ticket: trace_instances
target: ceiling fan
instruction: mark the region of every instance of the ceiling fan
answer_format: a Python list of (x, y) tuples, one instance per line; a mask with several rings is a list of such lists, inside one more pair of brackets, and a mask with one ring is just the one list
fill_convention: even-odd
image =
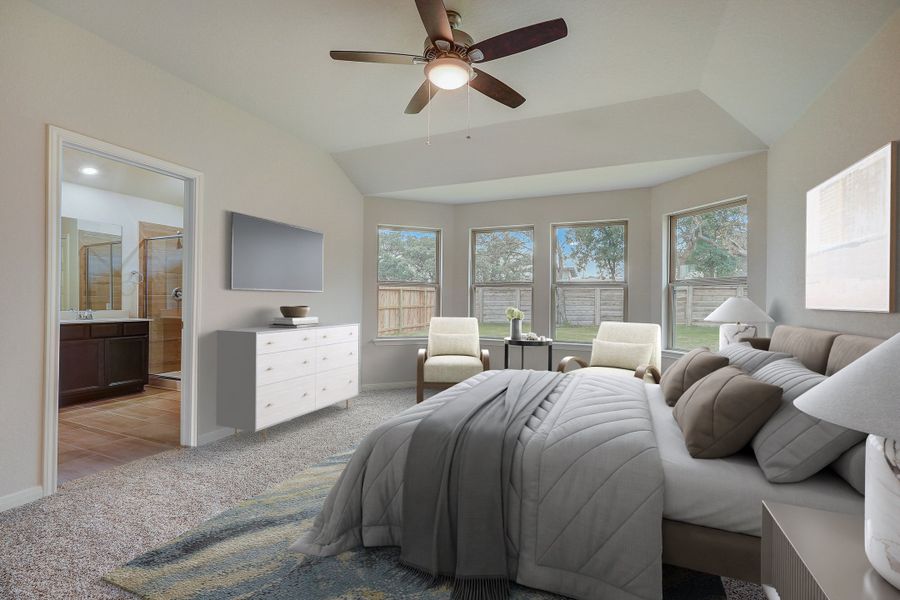
[(417, 8), (427, 33), (424, 52), (420, 55), (385, 52), (345, 51), (331, 51), (330, 56), (336, 60), (395, 64), (424, 65), (426, 79), (413, 96), (405, 110), (407, 114), (418, 114), (439, 90), (454, 90), (466, 84), (489, 97), (511, 108), (516, 108), (526, 101), (524, 97), (507, 85), (485, 72), (472, 66), (528, 50), (566, 37), (568, 31), (564, 19), (560, 18), (521, 28), (475, 43), (471, 36), (458, 28), (461, 23), (461, 14), (445, 8), (442, 0), (416, 0)]

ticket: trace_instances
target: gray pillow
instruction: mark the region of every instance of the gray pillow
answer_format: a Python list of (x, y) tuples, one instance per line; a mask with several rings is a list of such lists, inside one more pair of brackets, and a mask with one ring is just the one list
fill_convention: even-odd
[(782, 389), (754, 379), (735, 366), (726, 366), (698, 380), (683, 394), (674, 407), (673, 415), (683, 433), (685, 444), (691, 456), (695, 458), (720, 458), (732, 455), (743, 449), (779, 406)]
[(865, 495), (865, 468), (866, 442), (863, 441), (842, 454), (838, 459), (831, 464), (831, 468), (857, 491), (861, 494)]
[(729, 345), (719, 350), (718, 354), (729, 359), (729, 363), (739, 368), (748, 373), (753, 374), (764, 366), (776, 361), (792, 357), (790, 354), (782, 352), (773, 352), (755, 349), (747, 342), (740, 342), (738, 343)]
[(689, 352), (680, 358), (664, 372), (659, 385), (668, 406), (674, 406), (683, 393), (698, 380), (719, 369), (728, 365), (728, 358), (712, 353), (706, 348), (699, 348)]
[(761, 368), (752, 375), (755, 379), (781, 387), (783, 391), (781, 406), (775, 414), (759, 431), (753, 439), (752, 446), (760, 466), (768, 480), (775, 483), (790, 483), (804, 480), (820, 471), (865, 438), (865, 434), (815, 418), (797, 409), (793, 403), (796, 398), (825, 380), (825, 376), (808, 369), (796, 358), (776, 361)]

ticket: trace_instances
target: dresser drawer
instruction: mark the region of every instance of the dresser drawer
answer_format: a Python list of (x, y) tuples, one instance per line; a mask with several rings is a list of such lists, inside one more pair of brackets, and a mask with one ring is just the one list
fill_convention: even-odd
[(355, 365), (358, 364), (358, 356), (359, 348), (356, 342), (345, 343), (316, 347), (316, 365), (315, 369), (317, 373)]
[(311, 375), (315, 373), (316, 350), (312, 348), (290, 350), (259, 355), (256, 361), (256, 384), (260, 386), (295, 378)]
[(358, 342), (358, 328), (355, 324), (350, 326), (332, 327), (321, 328), (316, 330), (317, 342), (318, 345), (334, 344), (351, 341)]
[(358, 373), (358, 367), (354, 366), (316, 374), (316, 408), (320, 408), (357, 396), (359, 392)]
[(285, 332), (261, 333), (257, 334), (257, 354), (266, 354), (275, 352), (312, 347), (315, 345), (316, 335), (314, 331), (310, 330), (298, 330)]
[(316, 409), (315, 394), (316, 381), (314, 376), (308, 376), (274, 383), (257, 388), (256, 409), (256, 430), (311, 412)]

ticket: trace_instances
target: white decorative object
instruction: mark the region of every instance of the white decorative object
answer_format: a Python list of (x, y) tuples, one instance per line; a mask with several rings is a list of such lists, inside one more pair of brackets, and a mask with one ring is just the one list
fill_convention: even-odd
[(247, 431), (257, 431), (351, 398), (359, 394), (359, 327), (355, 324), (298, 328), (253, 328), (218, 332), (217, 423), (221, 425)]
[(740, 296), (729, 298), (705, 318), (704, 321), (721, 323), (719, 330), (719, 349), (727, 346), (758, 335), (757, 324), (770, 323), (774, 320), (747, 297)]
[(842, 426), (869, 433), (866, 452), (865, 543), (866, 554), (874, 569), (891, 584), (900, 589), (900, 461), (898, 457), (898, 440), (900, 433), (900, 333), (886, 341), (795, 400), (795, 406), (813, 416)]

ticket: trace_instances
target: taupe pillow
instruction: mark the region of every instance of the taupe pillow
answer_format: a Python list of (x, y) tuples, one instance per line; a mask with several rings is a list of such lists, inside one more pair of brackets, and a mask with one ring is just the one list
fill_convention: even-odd
[(739, 343), (728, 345), (718, 351), (718, 355), (727, 357), (731, 365), (736, 366), (748, 373), (752, 374), (761, 368), (775, 361), (793, 357), (792, 355), (784, 352), (773, 352), (755, 349), (748, 342), (739, 342)]
[(759, 380), (783, 388), (783, 396), (779, 410), (760, 430), (753, 440), (752, 444), (757, 460), (767, 479), (775, 483), (790, 483), (804, 480), (820, 471), (836, 460), (845, 452), (865, 438), (865, 434), (815, 418), (794, 407), (794, 400), (826, 379), (823, 375), (808, 369), (797, 359), (791, 358), (774, 362), (756, 371), (752, 376)]
[(660, 383), (661, 390), (668, 406), (674, 406), (685, 391), (698, 380), (715, 371), (728, 365), (729, 361), (727, 357), (717, 355), (705, 348), (699, 348), (689, 352), (680, 358), (663, 373)]
[(697, 381), (685, 392), (675, 405), (673, 412), (676, 421), (682, 430), (688, 451), (694, 458), (719, 458), (729, 456), (743, 449), (779, 406), (781, 398), (781, 388), (754, 379), (737, 367), (726, 366)]

